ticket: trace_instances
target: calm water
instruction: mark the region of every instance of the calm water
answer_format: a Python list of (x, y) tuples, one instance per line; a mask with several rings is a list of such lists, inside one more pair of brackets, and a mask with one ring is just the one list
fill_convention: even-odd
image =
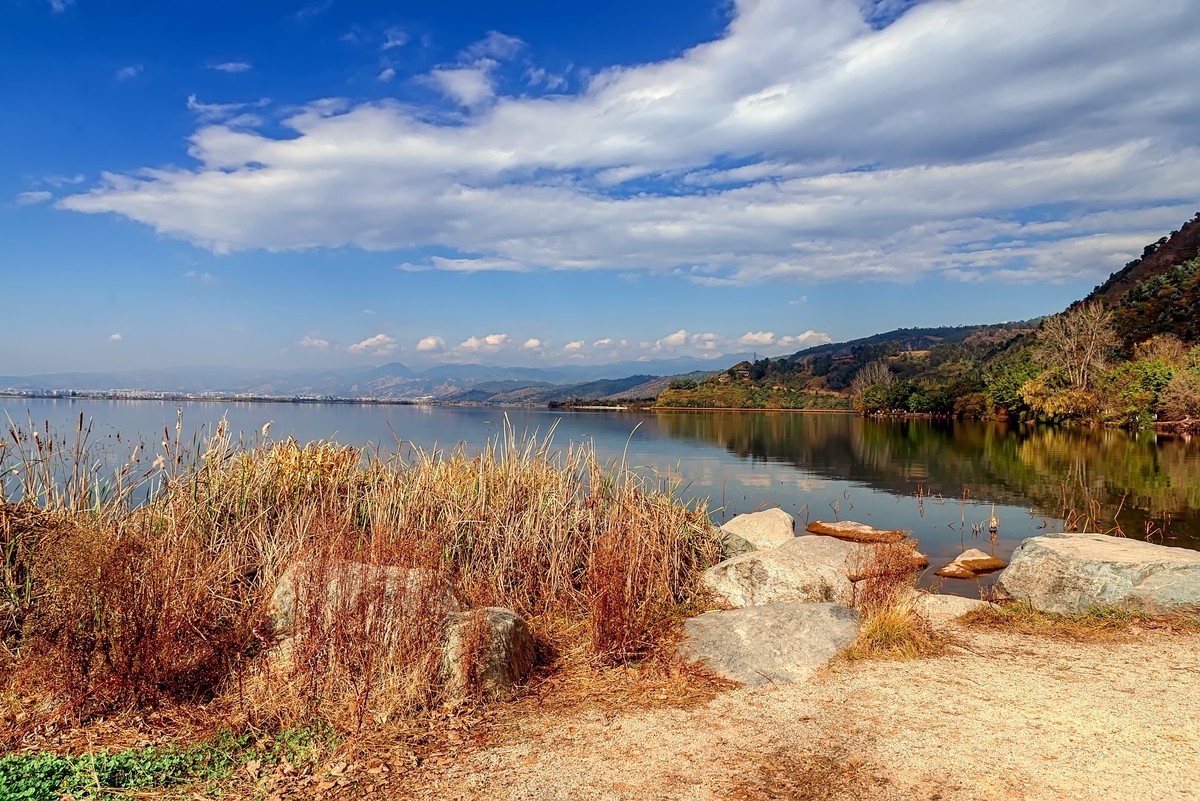
[[(780, 506), (800, 519), (853, 519), (880, 527), (911, 529), (936, 568), (966, 547), (978, 547), (1006, 558), (1022, 538), (1061, 529), (1064, 516), (1088, 515), (1105, 531), (1118, 527), (1126, 535), (1200, 550), (1200, 439), (1114, 431), (1066, 430), (951, 421), (867, 420), (852, 415), (700, 412), (564, 412), (560, 410), (347, 405), (0, 399), (0, 420), (47, 422), (61, 433), (72, 432), (80, 413), (93, 422), (93, 441), (115, 454), (125, 452), (138, 437), (155, 444), (182, 407), (185, 433), (210, 431), (224, 414), (234, 428), (253, 436), (269, 421), (272, 439), (325, 440), (396, 450), (396, 438), (425, 447), (477, 449), (500, 432), (506, 414), (518, 431), (544, 434), (557, 423), (553, 441), (562, 448), (572, 441), (592, 440), (605, 458), (626, 457), (629, 463), (681, 476), (686, 497), (710, 498), (714, 520), (771, 505)], [(985, 529), (994, 506), (1001, 525), (994, 544)], [(948, 581), (945, 590), (972, 594), (975, 585)]]

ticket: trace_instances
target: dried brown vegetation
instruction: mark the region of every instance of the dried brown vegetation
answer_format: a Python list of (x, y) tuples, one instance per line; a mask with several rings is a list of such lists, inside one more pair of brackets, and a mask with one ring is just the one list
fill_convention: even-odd
[[(419, 568), (448, 585), (465, 606), (508, 606), (531, 622), (543, 663), (571, 650), (602, 664), (644, 657), (668, 639), (674, 620), (700, 603), (695, 578), (721, 554), (703, 506), (680, 503), (669, 479), (600, 461), (590, 445), (554, 449), (550, 438), (520, 437), (510, 430), (478, 454), (410, 449), (391, 457), (329, 443), (235, 442), (223, 426), (205, 441), (181, 442), (181, 424), (165, 432), (153, 466), (143, 470), (137, 455), (104, 482), (87, 454), (87, 432), (81, 421), (74, 443), (12, 427), (3, 458), (7, 479), (0, 502), (0, 542), (5, 556), (0, 617), (8, 657), (1, 677), (9, 693), (55, 701), (38, 708), (77, 719), (168, 702), (218, 699), (233, 716), (275, 726), (315, 716), (355, 729), (428, 708), (444, 698), (439, 662), (445, 611), (430, 592), (411, 592), (398, 616), (392, 591), (376, 570), (344, 575), (347, 563)], [(293, 640), (280, 650), (267, 613), (271, 592), (287, 567), (302, 563)]]

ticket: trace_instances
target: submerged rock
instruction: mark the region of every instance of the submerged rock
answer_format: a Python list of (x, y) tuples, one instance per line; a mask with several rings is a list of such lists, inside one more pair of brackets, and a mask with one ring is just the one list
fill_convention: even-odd
[(1024, 540), (1012, 555), (1010, 564), (998, 577), (994, 590), (999, 597), (1028, 603), (1042, 611), (1056, 613), (1077, 613), (1099, 606), (1112, 606), (1156, 614), (1200, 616), (1200, 552), (1100, 534), (1063, 533), (1038, 536)]
[(818, 521), (813, 521), (805, 528), (808, 532), (819, 535), (832, 537), (858, 543), (893, 543), (898, 542), (906, 538), (910, 532), (899, 530), (880, 530), (864, 524), (851, 521), (830, 522)]
[(685, 662), (698, 663), (719, 676), (753, 686), (776, 682), (789, 683), (804, 681), (854, 640), (858, 627), (858, 614), (843, 606), (831, 604), (778, 603), (736, 610), (708, 612), (684, 622), (686, 638), (678, 650)]
[(451, 614), (448, 618), (441, 667), (443, 681), (450, 696), (455, 698), (472, 695), (490, 699), (510, 695), (528, 675), (535, 661), (535, 645), (528, 626), (521, 617), (509, 609), (490, 607)]
[(720, 531), (725, 535), (726, 553), (730, 554), (775, 548), (795, 538), (794, 518), (779, 507), (758, 512), (738, 515), (720, 527)]
[(947, 578), (970, 579), (1006, 568), (1007, 563), (978, 549), (968, 549), (942, 568), (936, 571), (936, 575)]

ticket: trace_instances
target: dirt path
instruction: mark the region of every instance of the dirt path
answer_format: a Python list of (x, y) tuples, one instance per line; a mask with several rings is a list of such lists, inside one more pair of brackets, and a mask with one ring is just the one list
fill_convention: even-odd
[(1200, 799), (1200, 636), (1142, 631), (1120, 642), (1086, 644), (991, 631), (960, 632), (944, 656), (922, 661), (839, 663), (809, 683), (725, 692), (703, 706), (606, 716), (595, 712), (565, 720), (534, 714), (522, 718), (505, 743), (477, 750), (445, 765), (414, 769), (394, 791), (445, 798), (561, 799), (964, 799)]

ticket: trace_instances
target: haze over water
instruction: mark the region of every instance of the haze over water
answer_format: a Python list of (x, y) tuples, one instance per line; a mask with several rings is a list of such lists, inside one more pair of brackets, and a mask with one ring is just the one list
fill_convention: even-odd
[[(1114, 531), (1168, 545), (1200, 549), (1200, 438), (1166, 437), (1147, 432), (1007, 426), (995, 423), (864, 419), (850, 414), (606, 412), (431, 406), (267, 403), (186, 403), (0, 398), (0, 412), (24, 427), (30, 421), (71, 437), (80, 414), (92, 422), (94, 447), (112, 459), (127, 454), (139, 437), (146, 442), (149, 464), (165, 427), (173, 429), (180, 409), (185, 439), (211, 432), (222, 417), (250, 440), (269, 422), (271, 439), (330, 440), (395, 452), (398, 440), (425, 448), (478, 450), (501, 432), (506, 417), (517, 431), (544, 436), (553, 429), (556, 448), (591, 440), (602, 457), (678, 477), (683, 498), (708, 500), (714, 521), (776, 504), (797, 517), (799, 529), (808, 519), (851, 519), (880, 527), (911, 529), (936, 568), (970, 546), (1007, 558), (1023, 538), (1062, 529), (1063, 514), (1093, 518), (1090, 530)], [(994, 506), (1001, 525), (995, 544), (989, 541), (986, 524)], [(974, 595), (974, 583), (947, 581), (943, 591)]]

